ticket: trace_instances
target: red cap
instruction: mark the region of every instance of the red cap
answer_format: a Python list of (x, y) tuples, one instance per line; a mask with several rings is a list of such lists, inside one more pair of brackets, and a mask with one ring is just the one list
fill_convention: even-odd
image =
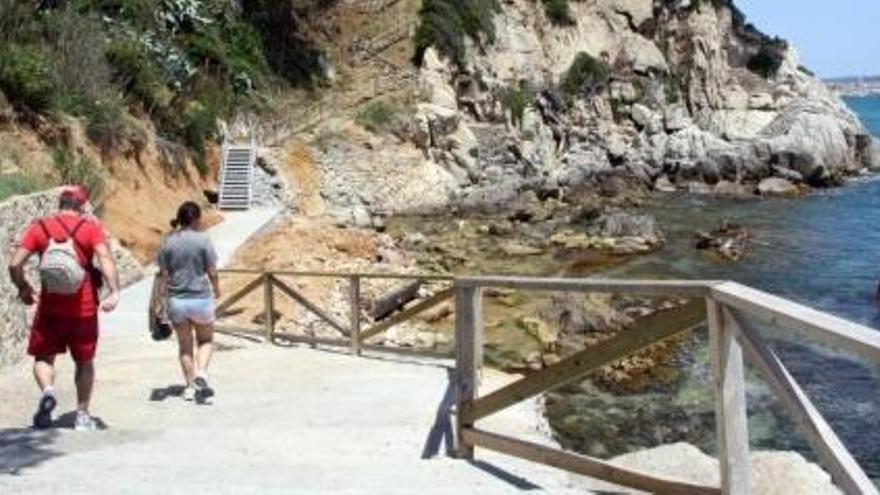
[(73, 185), (69, 186), (66, 186), (62, 189), (61, 196), (63, 198), (67, 197), (72, 199), (80, 206), (84, 206), (89, 200), (89, 196), (88, 191), (85, 186), (79, 185)]

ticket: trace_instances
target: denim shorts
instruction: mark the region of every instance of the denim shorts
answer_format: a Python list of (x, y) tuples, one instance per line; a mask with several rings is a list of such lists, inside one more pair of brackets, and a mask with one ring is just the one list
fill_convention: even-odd
[(213, 298), (181, 298), (171, 297), (168, 301), (168, 316), (173, 324), (181, 324), (188, 321), (201, 325), (206, 325), (213, 324), (215, 320), (215, 304)]

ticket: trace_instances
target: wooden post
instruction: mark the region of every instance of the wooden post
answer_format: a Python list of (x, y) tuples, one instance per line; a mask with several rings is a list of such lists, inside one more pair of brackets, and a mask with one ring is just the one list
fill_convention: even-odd
[(350, 325), (351, 329), (350, 336), (350, 350), (352, 355), (356, 356), (360, 356), (362, 351), (361, 343), (360, 320), (360, 278), (357, 276), (352, 276), (349, 280), (350, 319)]
[(456, 326), (455, 335), (456, 357), (456, 369), (455, 382), (457, 415), (456, 420), (456, 451), (459, 458), (472, 459), (474, 451), (473, 443), (466, 441), (462, 433), (465, 428), (473, 427), (473, 422), (464, 420), (466, 413), (472, 406), (477, 396), (478, 380), (478, 371), (482, 364), (482, 311), (481, 290), (478, 286), (456, 284), (456, 297), (455, 308)]
[(722, 304), (707, 297), (707, 311), (710, 339), (710, 357), (713, 367), (719, 463), (721, 472), (721, 486), (723, 495), (745, 495), (751, 493), (749, 444), (742, 349), (735, 337), (733, 329), (728, 326), (724, 314)]
[(270, 273), (266, 273), (264, 276), (264, 311), (266, 340), (270, 344), (273, 340), (275, 323), (274, 318), (274, 286), (273, 282), (274, 276)]

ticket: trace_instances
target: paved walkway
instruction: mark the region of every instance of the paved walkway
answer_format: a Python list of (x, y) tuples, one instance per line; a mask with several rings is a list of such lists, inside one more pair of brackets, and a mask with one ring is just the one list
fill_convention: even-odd
[[(212, 368), (212, 381), (219, 394), (207, 405), (183, 402), (174, 342), (152, 342), (147, 335), (144, 311), (150, 280), (127, 289), (120, 310), (102, 321), (106, 329), (97, 363), (98, 379), (93, 409), (105, 428), (97, 432), (75, 432), (70, 429), (73, 414), (72, 367), (68, 359), (59, 359), (57, 428), (38, 432), (27, 428), (37, 395), (25, 363), (0, 375), (0, 493), (402, 493), (514, 493), (532, 489), (553, 493), (584, 493), (566, 473), (482, 451), (474, 464), (449, 458), (451, 427), (445, 408), (451, 400), (448, 362), (405, 361), (376, 357), (353, 358), (340, 353), (302, 348), (285, 348), (222, 337)], [(234, 215), (212, 232), (222, 259), (228, 260), (234, 249), (272, 217), (272, 211)], [(486, 422), (486, 426), (525, 438), (540, 439), (537, 403), (526, 402)]]

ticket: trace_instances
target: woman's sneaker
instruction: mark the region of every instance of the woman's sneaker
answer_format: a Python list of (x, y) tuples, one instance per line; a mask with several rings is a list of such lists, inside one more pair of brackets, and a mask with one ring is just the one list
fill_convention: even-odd
[(214, 390), (209, 386), (205, 377), (203, 376), (197, 376), (194, 380), (194, 384), (196, 392), (196, 400), (202, 401), (209, 398), (214, 396)]
[(52, 427), (52, 410), (57, 406), (57, 401), (52, 393), (45, 393), (40, 399), (37, 411), (33, 417), (33, 427), (37, 429), (44, 429)]
[(74, 426), (74, 431), (95, 431), (97, 428), (97, 424), (90, 414), (84, 411), (77, 411)]

